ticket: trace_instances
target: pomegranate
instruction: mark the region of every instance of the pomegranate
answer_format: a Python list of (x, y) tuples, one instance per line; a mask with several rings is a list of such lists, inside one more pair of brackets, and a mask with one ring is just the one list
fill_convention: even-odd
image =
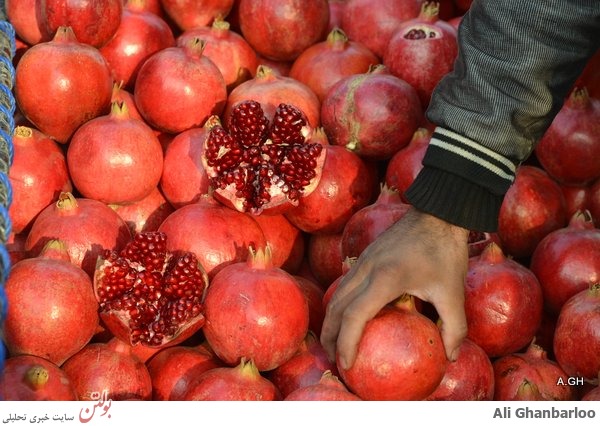
[(293, 78), (276, 73), (272, 67), (265, 65), (258, 65), (255, 77), (240, 84), (230, 92), (223, 114), (224, 122), (227, 122), (235, 107), (240, 103), (252, 100), (260, 103), (267, 119), (272, 120), (277, 108), (281, 103), (294, 105), (304, 113), (309, 126), (313, 128), (318, 126), (320, 122), (320, 112), (321, 104), (316, 94), (308, 86)]
[(432, 393), (442, 381), (446, 370), (447, 361), (443, 344), (439, 330), (432, 321), (417, 311), (412, 296), (404, 295), (393, 304), (382, 308), (378, 314), (366, 324), (357, 349), (357, 355), (355, 361), (349, 369), (342, 368), (337, 360), (341, 378), (351, 391), (364, 400), (422, 400)]
[(313, 332), (318, 336), (320, 336), (322, 326), (325, 315), (325, 310), (323, 306), (322, 301), (324, 295), (324, 291), (313, 279), (298, 275), (293, 275), (297, 282), (297, 283), (303, 292), (306, 298), (309, 310), (309, 330)]
[(315, 334), (309, 331), (306, 336), (295, 355), (268, 374), (268, 378), (273, 382), (280, 392), (282, 397), (285, 398), (295, 390), (318, 383), (327, 370), (332, 374), (338, 374), (336, 365), (328, 360), (326, 353)]
[(200, 375), (197, 379), (184, 395), (183, 400), (190, 401), (275, 401), (280, 399), (280, 395), (274, 384), (260, 374), (256, 366), (253, 361), (242, 358), (237, 366), (233, 367), (219, 367), (208, 370)]
[(161, 192), (156, 186), (149, 195), (139, 201), (127, 205), (117, 204), (113, 204), (109, 205), (125, 222), (128, 226), (132, 235), (142, 232), (156, 231), (162, 223), (175, 209), (170, 205)]
[(38, 0), (5, 0), (4, 6), (6, 18), (14, 28), (17, 38), (29, 45), (34, 45), (44, 41), (49, 41), (49, 38), (44, 39), (41, 29), (40, 17), (36, 10)]
[(459, 349), (458, 357), (455, 361), (448, 364), (444, 377), (438, 387), (425, 399), (428, 401), (489, 401), (493, 400), (494, 392), (494, 371), (490, 359), (482, 348), (467, 338), (462, 343)]
[(37, 44), (29, 48), (20, 59), (15, 72), (15, 81), (14, 94), (20, 110), (28, 121), (45, 134), (61, 143), (66, 143), (77, 128), (90, 119), (109, 112), (113, 81), (109, 67), (97, 49), (78, 41), (70, 27), (60, 27), (51, 41)]
[(322, 103), (328, 92), (339, 80), (351, 75), (365, 73), (373, 66), (380, 63), (379, 58), (361, 43), (350, 40), (341, 28), (334, 28), (328, 35), (326, 40), (312, 45), (302, 52), (295, 60), (288, 75), (302, 82), (312, 89)]
[(559, 186), (544, 170), (534, 166), (523, 165), (517, 169), (514, 182), (507, 192), (501, 206), (498, 219), (498, 233), (504, 252), (517, 258), (525, 258), (531, 255), (539, 242), (549, 233), (566, 225), (568, 221), (564, 197)]
[(291, 61), (295, 59), (304, 51), (317, 42), (325, 38), (329, 21), (329, 8), (327, 0), (307, 0), (300, 2), (296, 0), (239, 0), (238, 11), (238, 16), (241, 33), (251, 46), (261, 55), (274, 60), (283, 61)]
[(221, 125), (216, 125), (211, 128), (205, 141), (202, 160), (214, 191), (213, 195), (224, 204), (242, 212), (279, 214), (297, 205), (300, 199), (310, 194), (318, 184), (325, 153), (322, 145), (317, 143), (306, 143), (306, 137), (309, 133), (306, 118), (302, 111), (293, 105), (283, 103), (278, 106), (271, 123), (267, 118), (259, 102), (248, 100), (236, 105), (228, 119), (226, 131)]
[(175, 36), (166, 21), (146, 8), (148, 0), (127, 0), (124, 7), (120, 24), (112, 38), (100, 48), (100, 52), (107, 62), (113, 74), (114, 80), (122, 83), (124, 88), (133, 89), (138, 72), (142, 64), (153, 54), (161, 50), (175, 45)]
[(77, 401), (77, 396), (66, 374), (55, 364), (43, 358), (31, 355), (17, 355), (6, 360), (0, 380), (0, 400), (5, 401)]
[(150, 375), (147, 368), (143, 362), (131, 354), (131, 346), (115, 337), (107, 343), (90, 343), (64, 363), (62, 368), (74, 387), (79, 401), (98, 400), (99, 393), (106, 392), (105, 397), (115, 401), (135, 399), (142, 400), (150, 400), (152, 395), (152, 384)]
[(166, 218), (160, 226), (159, 231), (164, 232), (168, 238), (167, 250), (176, 251), (188, 251), (195, 254), (211, 279), (221, 269), (230, 264), (245, 261), (250, 247), (254, 248), (263, 247), (266, 243), (264, 234), (260, 226), (250, 215), (233, 210), (219, 203), (209, 196), (204, 196), (197, 202), (178, 209)]
[(570, 376), (583, 377), (585, 381), (594, 385), (599, 385), (600, 358), (597, 356), (600, 351), (600, 283), (596, 282), (588, 288), (572, 296), (563, 306), (558, 317), (554, 337), (553, 348), (556, 359), (561, 368)]
[(174, 22), (180, 30), (184, 31), (192, 28), (210, 25), (215, 18), (227, 16), (233, 7), (234, 0), (159, 0), (165, 12)]
[(98, 255), (105, 249), (120, 249), (130, 240), (131, 234), (127, 225), (112, 209), (105, 204), (98, 201), (84, 198), (76, 198), (69, 192), (61, 193), (56, 203), (50, 205), (41, 211), (33, 223), (25, 244), (25, 248), (31, 256), (37, 256), (48, 241), (52, 239), (59, 239), (66, 244), (70, 260), (74, 264), (81, 267), (88, 275), (93, 276)]
[(387, 67), (380, 65), (372, 68), (366, 73), (352, 75), (342, 79), (332, 87), (323, 101), (321, 109), (321, 121), (331, 144), (344, 146), (363, 157), (378, 160), (385, 160), (390, 158), (399, 150), (409, 144), (423, 117), (421, 104), (416, 90), (405, 81), (389, 73)]
[(404, 197), (404, 193), (412, 183), (422, 168), (422, 161), (432, 136), (432, 132), (426, 128), (422, 127), (418, 127), (415, 131), (409, 143), (404, 147), (398, 150), (388, 161), (385, 171), (385, 182), (388, 187), (397, 189), (400, 193), (404, 201), (408, 201)]
[(581, 185), (573, 185), (559, 184), (565, 200), (566, 211), (566, 216), (570, 218), (579, 211), (585, 210), (589, 204), (591, 184)]
[(484, 249), (480, 255), (469, 259), (469, 266), (465, 284), (465, 311), (468, 329), (467, 337), (477, 344), (491, 357), (501, 357), (517, 351), (529, 345), (541, 323), (543, 304), (541, 287), (535, 275), (526, 267), (505, 255), (498, 245), (492, 242)]
[(196, 347), (180, 346), (175, 346), (164, 348), (158, 353), (146, 364), (152, 380), (153, 394), (153, 400), (164, 401), (175, 401), (182, 400), (192, 383), (204, 372), (210, 369), (224, 366), (205, 345)]
[(203, 305), (204, 294), (208, 285), (208, 277), (193, 253), (173, 253), (167, 250), (167, 235), (157, 231), (138, 233), (121, 251), (105, 250), (99, 257), (94, 279), (94, 290), (100, 306), (100, 317), (108, 329), (116, 336), (132, 345), (141, 344), (152, 347), (171, 346), (182, 342), (201, 328), (204, 324)]
[(596, 386), (584, 393), (581, 399), (583, 401), (600, 401), (600, 385)]
[(135, 103), (144, 119), (153, 127), (162, 131), (175, 134), (191, 128), (201, 126), (211, 114), (220, 114), (223, 110), (227, 97), (226, 85), (223, 76), (215, 64), (203, 54), (205, 42), (197, 38), (193, 38), (186, 45), (166, 48), (155, 53), (146, 60), (139, 69), (134, 90)]
[(383, 185), (379, 195), (375, 202), (364, 207), (352, 215), (346, 224), (342, 233), (341, 244), (341, 254), (343, 258), (352, 257), (359, 257), (366, 247), (378, 238), (379, 235), (404, 216), (409, 209), (410, 205), (402, 201), (398, 191)]
[(588, 203), (588, 208), (590, 212), (596, 227), (600, 229), (600, 178), (594, 182), (596, 183), (591, 185)]
[(574, 84), (574, 88), (581, 88), (585, 87), (588, 91), (590, 96), (591, 96), (599, 100), (600, 96), (600, 52), (597, 51), (588, 61), (585, 67), (579, 77)]
[(162, 174), (163, 162), (163, 152), (160, 142), (149, 126), (142, 121), (130, 116), (127, 107), (123, 104), (113, 103), (110, 114), (90, 120), (77, 129), (70, 141), (67, 152), (67, 160), (73, 184), (84, 197), (97, 200), (107, 204), (126, 204), (139, 201), (148, 196), (158, 185)]
[(123, 0), (95, 0), (81, 1), (59, 0), (38, 0), (36, 4), (36, 14), (39, 18), (40, 26), (42, 33), (51, 38), (62, 27), (71, 27), (79, 41), (97, 48), (101, 47), (114, 36), (120, 24), (123, 11)]
[(531, 343), (524, 353), (516, 353), (507, 355), (495, 360), (493, 364), (495, 386), (494, 399), (498, 401), (513, 401), (532, 400), (532, 394), (536, 400), (559, 401), (569, 401), (574, 399), (574, 390), (569, 384), (569, 378), (557, 363), (548, 359), (546, 351), (535, 343)]
[(345, 258), (342, 263), (341, 268), (341, 274), (334, 280), (332, 282), (327, 288), (324, 295), (322, 300), (325, 310), (334, 293), (337, 289), (342, 280), (345, 275), (352, 267), (356, 262), (358, 258)]
[(488, 245), (492, 242), (496, 243), (500, 248), (500, 240), (497, 233), (482, 232), (476, 231), (470, 231), (468, 238), (468, 251), (469, 257), (479, 256), (483, 250)]
[(326, 290), (331, 283), (342, 274), (342, 268), (343, 258), (341, 254), (341, 241), (343, 232), (331, 234), (312, 234), (309, 236), (306, 255), (309, 265), (311, 271), (322, 288)]
[(206, 294), (205, 307), (206, 324), (202, 329), (207, 341), (219, 358), (229, 365), (239, 364), (241, 358), (252, 359), (259, 371), (273, 370), (291, 358), (297, 351), (308, 330), (309, 314), (306, 298), (292, 275), (272, 265), (270, 249), (266, 246), (255, 251), (251, 250), (246, 262), (240, 262), (224, 267), (214, 277)]
[(347, 0), (328, 0), (329, 8), (329, 17), (328, 32), (332, 31), (336, 28), (342, 29), (342, 19), (345, 7), (347, 3)]
[(183, 131), (174, 136), (165, 149), (163, 168), (160, 184), (162, 192), (171, 205), (177, 208), (196, 202), (204, 195), (209, 194), (210, 182), (202, 161), (204, 150), (204, 143), (210, 128), (220, 123), (218, 116), (211, 116), (202, 127), (194, 128)]
[(9, 207), (9, 214), (12, 224), (12, 232), (17, 233), (27, 231), (38, 213), (50, 204), (56, 201), (61, 192), (72, 191), (72, 186), (64, 153), (56, 142), (34, 128), (23, 126), (16, 126), (12, 138), (14, 152), (8, 175), (12, 191), (12, 201)]
[(600, 127), (600, 99), (590, 98), (586, 88), (576, 88), (571, 93), (535, 148), (536, 157), (545, 171), (556, 180), (562, 183), (575, 184), (587, 184), (600, 177)]
[(181, 46), (189, 42), (190, 39), (196, 37), (207, 42), (203, 54), (215, 63), (224, 77), (228, 92), (243, 82), (253, 78), (256, 72), (258, 65), (258, 57), (254, 50), (242, 36), (230, 29), (230, 23), (217, 16), (210, 27), (206, 26), (192, 27), (177, 37), (177, 44)]
[(600, 282), (600, 229), (595, 228), (591, 217), (588, 211), (579, 211), (572, 216), (567, 226), (549, 233), (536, 247), (532, 255), (529, 267), (539, 280), (543, 292), (545, 308), (551, 313), (558, 315), (565, 302), (571, 297), (595, 283)]
[(392, 35), (399, 25), (408, 20), (418, 16), (421, 6), (422, 0), (347, 0), (342, 17), (341, 26), (351, 39), (360, 42), (376, 54), (382, 58)]
[(293, 274), (299, 270), (305, 254), (305, 236), (300, 230), (289, 222), (283, 214), (278, 215), (258, 215), (253, 217), (260, 226), (271, 249), (272, 259), (273, 265)]
[(328, 370), (324, 372), (318, 382), (304, 386), (295, 390), (285, 397), (284, 401), (360, 401), (360, 398), (348, 390), (346, 386), (340, 381), (338, 377)]
[(303, 231), (309, 233), (340, 233), (349, 219), (355, 212), (368, 205), (374, 196), (377, 180), (375, 171), (369, 164), (356, 154), (342, 146), (325, 144), (324, 149), (326, 153), (319, 183), (311, 194), (300, 199), (298, 206), (285, 213), (290, 222)]
[(452, 70), (458, 53), (457, 33), (454, 27), (439, 18), (439, 3), (433, 2), (424, 2), (420, 14), (416, 18), (403, 22), (393, 33), (383, 55), (383, 62), (389, 69), (392, 74), (407, 82), (416, 89), (423, 107), (427, 107), (434, 88), (444, 75)]
[(65, 244), (57, 240), (52, 240), (45, 244), (39, 256), (19, 261), (11, 269), (5, 285), (6, 295), (9, 301), (3, 332), (4, 340), (11, 355), (29, 354), (45, 358), (60, 366), (64, 361), (84, 347), (92, 338), (98, 325), (98, 305), (93, 295), (90, 277), (79, 267), (70, 262)]

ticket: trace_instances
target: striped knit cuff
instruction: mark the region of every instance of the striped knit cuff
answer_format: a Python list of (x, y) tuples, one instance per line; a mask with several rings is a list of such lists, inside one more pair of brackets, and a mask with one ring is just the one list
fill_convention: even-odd
[(445, 129), (436, 128), (423, 161), (424, 167), (408, 190), (404, 194), (408, 201), (418, 209), (470, 230), (492, 232), (496, 231), (499, 211), (505, 194), (514, 180), (516, 165), (509, 160), (467, 138)]

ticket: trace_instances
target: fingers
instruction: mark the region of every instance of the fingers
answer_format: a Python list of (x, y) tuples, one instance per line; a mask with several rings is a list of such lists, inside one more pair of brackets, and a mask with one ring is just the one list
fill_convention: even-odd
[(464, 297), (461, 293), (449, 298), (445, 298), (442, 300), (436, 300), (432, 301), (436, 309), (441, 321), (441, 333), (447, 358), (451, 361), (455, 361), (458, 356), (458, 350), (467, 334), (467, 323), (464, 308)]

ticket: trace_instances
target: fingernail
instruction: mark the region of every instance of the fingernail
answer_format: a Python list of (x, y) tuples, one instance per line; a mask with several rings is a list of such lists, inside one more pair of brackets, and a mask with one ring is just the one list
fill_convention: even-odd
[(342, 357), (340, 357), (339, 360), (340, 366), (343, 370), (347, 370), (347, 364), (348, 366), (346, 359)]
[(456, 349), (451, 353), (450, 360), (451, 362), (455, 362), (457, 360), (458, 356), (458, 349)]

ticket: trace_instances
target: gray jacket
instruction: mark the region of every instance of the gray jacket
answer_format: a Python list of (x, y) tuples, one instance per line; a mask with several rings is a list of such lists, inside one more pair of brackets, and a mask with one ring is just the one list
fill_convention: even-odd
[(439, 127), (435, 131), (423, 162), (424, 167), (405, 195), (415, 207), (468, 229), (483, 231), (495, 231), (500, 207), (505, 194), (514, 179), (516, 168), (531, 155), (536, 144), (549, 126), (585, 65), (600, 45), (600, 0), (474, 0), (459, 29), (459, 54), (453, 70), (437, 85), (427, 112), (428, 119)]

